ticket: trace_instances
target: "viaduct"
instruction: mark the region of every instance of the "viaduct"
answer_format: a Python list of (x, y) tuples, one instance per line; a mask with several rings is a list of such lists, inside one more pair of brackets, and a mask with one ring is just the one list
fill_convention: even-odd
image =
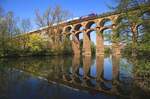
[[(72, 37), (72, 45), (73, 53), (76, 55), (80, 54), (90, 56), (91, 54), (91, 42), (90, 33), (93, 31), (97, 32), (96, 33), (96, 54), (97, 56), (105, 54), (104, 53), (104, 38), (103, 33), (108, 30), (112, 30), (116, 28), (117, 26), (116, 22), (121, 19), (120, 14), (122, 13), (116, 12), (109, 12), (111, 13), (107, 13), (99, 15), (94, 15), (81, 17), (77, 19), (72, 20), (70, 21), (61, 23), (61, 24), (63, 27), (60, 33), (61, 33), (63, 37), (67, 37), (71, 35)], [(116, 55), (120, 54), (120, 42), (113, 42), (112, 40), (112, 46), (111, 44), (112, 49), (112, 53)], [(49, 27), (45, 27), (34, 31), (29, 32), (31, 33), (39, 33), (44, 34), (46, 30)], [(80, 49), (80, 45), (79, 34), (80, 34), (83, 33), (83, 47), (81, 51)], [(131, 11), (133, 11), (137, 12), (138, 8), (131, 9)], [(115, 35), (114, 31), (113, 33), (112, 31), (111, 36)], [(149, 6), (148, 8), (145, 12), (149, 10)], [(139, 24), (135, 25), (138, 26)]]

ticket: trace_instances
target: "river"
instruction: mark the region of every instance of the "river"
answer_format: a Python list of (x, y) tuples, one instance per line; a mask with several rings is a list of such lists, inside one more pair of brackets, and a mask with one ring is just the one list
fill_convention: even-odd
[(128, 59), (119, 55), (114, 56), (110, 55), (105, 56), (101, 55), (102, 56), (95, 57), (83, 56), (85, 57), (77, 56), (72, 56), (50, 57), (34, 57), (14, 58), (0, 59), (0, 99), (140, 99), (144, 97), (144, 99), (150, 99), (150, 86), (149, 73), (145, 72), (146, 76), (141, 75), (136, 68), (135, 62)]

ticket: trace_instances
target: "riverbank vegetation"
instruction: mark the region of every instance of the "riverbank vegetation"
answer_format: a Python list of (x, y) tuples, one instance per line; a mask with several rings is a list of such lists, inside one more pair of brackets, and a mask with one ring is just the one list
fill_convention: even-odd
[[(119, 12), (123, 14), (120, 15), (120, 20), (117, 21), (117, 28), (113, 31), (115, 32), (117, 36), (113, 37), (115, 38), (117, 37), (119, 42), (123, 42), (125, 45), (122, 52), (123, 52), (123, 56), (125, 56), (128, 60), (129, 62), (133, 63), (134, 69), (133, 71), (134, 75), (134, 79), (139, 80), (138, 82), (137, 80), (137, 86), (144, 90), (149, 88), (148, 83), (149, 83), (150, 67), (150, 45), (150, 11), (148, 7), (150, 6), (150, 2), (149, 0), (145, 1), (147, 0), (119, 0), (119, 2), (117, 6), (113, 8), (117, 11), (121, 11)], [(139, 9), (134, 11), (127, 9), (131, 9), (132, 8)]]
[(35, 13), (36, 17), (36, 23), (38, 27), (38, 28), (47, 27), (45, 26), (51, 27), (55, 25), (56, 25), (55, 29), (53, 28), (49, 28), (45, 31), (45, 35), (40, 35), (40, 33), (37, 34), (33, 33), (28, 33), (32, 28), (32, 23), (31, 25), (30, 19), (25, 19), (21, 20), (17, 17), (15, 17), (14, 13), (10, 11), (11, 12), (4, 12), (2, 8), (0, 8), (0, 57), (7, 57), (14, 56), (12, 57), (19, 56), (26, 56), (45, 55), (53, 55), (68, 54), (72, 54), (71, 43), (71, 41), (67, 38), (62, 38), (61, 30), (62, 26), (57, 26), (58, 23), (61, 22), (69, 17), (69, 15), (68, 11), (63, 10), (60, 6), (55, 6), (57, 7), (51, 8), (50, 7), (42, 14), (41, 15), (37, 9)]
[[(140, 57), (144, 56), (145, 57), (150, 58), (149, 54), (147, 53), (150, 53), (150, 45), (149, 47), (150, 41), (150, 33), (149, 35), (150, 29), (149, 30), (150, 24), (150, 12), (148, 7), (150, 3), (148, 2), (150, 1), (132, 0), (119, 0), (117, 7), (114, 7), (115, 10), (121, 13), (117, 21), (116, 20), (117, 28), (114, 29), (114, 31), (116, 35), (114, 35), (113, 40), (118, 42), (118, 41), (125, 44), (126, 45), (123, 50), (124, 50), (123, 52), (127, 55), (132, 56), (136, 56)], [(136, 11), (132, 11), (133, 7), (135, 10)]]

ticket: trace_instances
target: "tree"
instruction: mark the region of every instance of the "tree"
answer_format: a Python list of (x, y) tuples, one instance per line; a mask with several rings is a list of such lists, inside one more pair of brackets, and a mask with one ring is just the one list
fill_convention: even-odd
[(14, 21), (15, 23), (14, 17), (12, 12), (7, 12), (6, 15), (2, 9), (1, 11), (0, 14), (1, 12), (0, 21), (0, 29), (1, 27), (0, 32), (0, 37), (1, 45), (0, 43), (1, 47), (1, 52), (3, 57), (4, 56), (6, 55), (8, 51), (10, 46), (11, 46), (11, 42), (10, 41), (12, 38), (13, 34), (15, 30), (15, 26)]
[(27, 50), (27, 44), (29, 41), (29, 36), (31, 35), (27, 34), (32, 28), (31, 24), (30, 19), (24, 19), (20, 21), (20, 34), (22, 35), (20, 39), (19, 39), (21, 43), (22, 41), (22, 45), (21, 45), (23, 49), (23, 50)]
[[(1, 52), (0, 56), (8, 56), (6, 55), (11, 54), (17, 52), (17, 49), (21, 48), (20, 47), (19, 43), (19, 39), (16, 39), (16, 35), (20, 34), (21, 32), (21, 28), (17, 25), (19, 25), (19, 21), (18, 19), (20, 18), (16, 18), (13, 13), (13, 12), (10, 11), (6, 13), (1, 9), (3, 8), (0, 8), (0, 47), (1, 45), (0, 50), (0, 54)], [(25, 30), (25, 27), (24, 28)]]
[[(119, 0), (119, 2), (117, 6), (116, 8), (115, 6), (115, 10), (119, 12), (120, 12), (120, 19), (116, 21), (117, 27), (114, 31), (115, 31), (118, 36), (121, 35), (127, 35), (122, 39), (126, 39), (127, 37), (127, 40), (125, 41), (127, 41), (131, 40), (132, 48), (132, 54), (134, 57), (137, 53), (138, 37), (139, 39), (137, 28), (138, 25), (143, 23), (142, 17), (141, 19), (139, 16), (141, 13), (142, 15), (142, 11), (143, 12), (141, 8), (143, 4), (144, 4), (146, 3), (139, 0)], [(131, 10), (134, 8), (136, 10)], [(132, 39), (129, 39), (130, 38)]]
[(5, 26), (5, 25), (3, 17), (3, 11), (1, 7), (0, 8), (0, 47), (1, 45), (0, 50), (0, 56), (4, 56), (3, 55), (4, 46), (3, 48), (4, 45), (4, 31), (6, 31)]
[(47, 9), (42, 16), (39, 12), (39, 10), (36, 10), (36, 24), (40, 27), (46, 27), (46, 36), (47, 34), (50, 40), (51, 40), (50, 42), (54, 47), (60, 44), (62, 36), (62, 29), (63, 25), (61, 23), (69, 17), (69, 15), (68, 11), (64, 10), (58, 5), (56, 7), (52, 8), (51, 7), (47, 8)]
[(32, 25), (31, 24), (30, 19), (23, 19), (22, 21), (21, 19), (20, 26), (21, 33), (27, 33), (32, 29)]

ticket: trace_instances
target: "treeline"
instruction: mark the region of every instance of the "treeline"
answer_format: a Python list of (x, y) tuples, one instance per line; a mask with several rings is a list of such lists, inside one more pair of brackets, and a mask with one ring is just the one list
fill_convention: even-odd
[[(125, 54), (131, 56), (137, 56), (142, 57), (142, 56), (150, 58), (150, 55), (147, 53), (150, 53), (150, 34), (150, 7), (149, 9), (150, 1), (148, 0), (118, 0), (117, 3), (118, 4), (116, 7), (112, 7), (113, 9), (113, 10), (121, 12), (121, 13), (118, 20), (116, 22), (116, 26), (117, 28), (113, 30), (115, 33), (115, 34), (112, 38), (113, 42), (118, 42), (118, 41), (123, 43), (126, 44), (124, 51)], [(137, 11), (136, 9), (132, 11), (131, 8), (137, 8)]]
[[(68, 54), (72, 54), (71, 43), (69, 39), (70, 38), (63, 38), (62, 32), (62, 26), (58, 26), (54, 28), (48, 28), (44, 34), (44, 36), (41, 36), (40, 33), (34, 34), (27, 34), (32, 28), (32, 23), (31, 25), (30, 19), (19, 19), (19, 17), (15, 17), (14, 13), (10, 11), (8, 12), (4, 12), (4, 11), (1, 7), (0, 9), (0, 57), (17, 56), (23, 56), (42, 55), (51, 55)], [(42, 14), (39, 13), (39, 10), (36, 10), (35, 13), (36, 18), (35, 22), (38, 27), (38, 28), (46, 26), (51, 27), (68, 18), (70, 16), (69, 15), (68, 11), (63, 10), (60, 6), (57, 6), (53, 8), (50, 7)]]

